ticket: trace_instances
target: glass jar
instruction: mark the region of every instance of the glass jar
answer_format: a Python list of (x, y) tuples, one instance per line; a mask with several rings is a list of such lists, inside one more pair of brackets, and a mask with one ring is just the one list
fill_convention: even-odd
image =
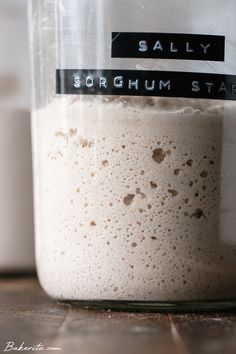
[(27, 26), (27, 1), (21, 0), (0, 0), (0, 48), (1, 50), (0, 61), (0, 164), (1, 168), (0, 181), (0, 274), (12, 272), (30, 272), (34, 271), (34, 244), (32, 175), (31, 150), (30, 113), (30, 93), (29, 80), (30, 82), (28, 35)]
[(235, 306), (236, 290), (236, 172), (235, 162), (236, 142), (236, 36), (234, 16), (236, 9), (235, 1), (228, 0), (227, 4), (219, 0), (200, 1), (146, 0), (33, 0), (30, 5), (31, 35), (34, 93), (32, 122), (33, 128), (34, 172), (36, 214), (36, 251), (38, 274), (43, 287), (53, 298), (84, 301), (88, 306), (147, 310), (225, 308)]

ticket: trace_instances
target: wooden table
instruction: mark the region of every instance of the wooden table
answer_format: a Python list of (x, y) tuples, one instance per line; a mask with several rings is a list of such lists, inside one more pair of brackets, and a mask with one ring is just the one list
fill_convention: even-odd
[[(11, 278), (0, 278), (0, 352), (4, 350), (8, 341), (19, 347), (23, 341), (26, 347), (42, 344), (46, 348), (61, 348), (61, 353), (76, 354), (213, 354), (236, 354), (236, 313), (186, 314), (153, 314), (100, 311), (85, 310), (75, 306), (54, 301), (47, 297), (34, 277), (22, 278)], [(47, 353), (54, 353), (59, 351), (48, 350)], [(10, 353), (15, 352), (11, 349)]]

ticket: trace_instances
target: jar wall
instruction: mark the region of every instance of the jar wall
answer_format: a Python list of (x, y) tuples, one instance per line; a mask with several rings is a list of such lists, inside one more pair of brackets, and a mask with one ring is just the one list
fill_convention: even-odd
[[(35, 94), (32, 121), (33, 129), (37, 259), (38, 271), (42, 284), (49, 294), (58, 298), (84, 300), (183, 301), (234, 300), (236, 295), (236, 263), (235, 214), (236, 208), (234, 154), (236, 149), (235, 132), (235, 102), (187, 98), (57, 95), (55, 85), (56, 69), (106, 69), (187, 71), (229, 74), (235, 74), (235, 48), (233, 18), (230, 23), (230, 11), (236, 6), (230, 0), (227, 9), (222, 2), (218, 4), (223, 13), (222, 20), (218, 22), (218, 12), (212, 12), (213, 2), (209, 1), (203, 17), (201, 4), (191, 1), (181, 1), (176, 9), (172, 1), (66, 1), (45, 1), (31, 1), (32, 36)], [(205, 61), (140, 59), (111, 59), (111, 32), (121, 31), (150, 32), (222, 34), (227, 37), (226, 61), (210, 63)]]

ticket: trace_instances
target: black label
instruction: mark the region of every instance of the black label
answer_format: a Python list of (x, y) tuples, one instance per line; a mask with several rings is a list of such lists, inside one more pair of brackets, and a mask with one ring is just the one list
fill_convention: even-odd
[(113, 32), (112, 35), (112, 58), (140, 58), (171, 59), (194, 60), (217, 61), (224, 61), (225, 57), (225, 36), (190, 34), (141, 33)]
[(236, 76), (213, 74), (182, 72), (152, 71), (120, 70), (84, 70), (56, 70), (56, 94), (100, 95), (138, 96), (182, 97), (211, 99), (228, 100), (236, 100)]

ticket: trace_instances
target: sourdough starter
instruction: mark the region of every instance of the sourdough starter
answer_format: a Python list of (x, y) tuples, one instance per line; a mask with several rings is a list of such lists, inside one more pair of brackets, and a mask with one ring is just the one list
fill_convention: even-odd
[(35, 183), (37, 260), (40, 280), (50, 295), (64, 299), (93, 299), (160, 301), (215, 300), (235, 298), (236, 293), (236, 247), (226, 243), (219, 230), (221, 181), (223, 177), (221, 169), (223, 117), (225, 113), (221, 104), (200, 100), (134, 98), (130, 99), (99, 98), (73, 98), (69, 96), (55, 100), (46, 107), (33, 113), (34, 160)]

